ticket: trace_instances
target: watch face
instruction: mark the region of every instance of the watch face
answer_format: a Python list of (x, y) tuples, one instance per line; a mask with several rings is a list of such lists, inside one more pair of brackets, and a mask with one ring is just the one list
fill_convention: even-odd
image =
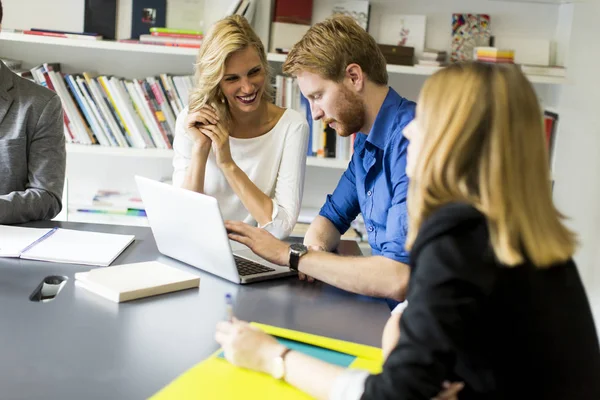
[(300, 243), (294, 243), (290, 245), (290, 249), (295, 252), (300, 253), (308, 252), (306, 251), (308, 250), (306, 246)]

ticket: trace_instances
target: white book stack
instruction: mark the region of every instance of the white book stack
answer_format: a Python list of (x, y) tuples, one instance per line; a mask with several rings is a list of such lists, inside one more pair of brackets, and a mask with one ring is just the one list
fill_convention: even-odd
[(197, 275), (155, 261), (129, 264), (91, 270), (74, 274), (76, 286), (81, 287), (116, 303), (198, 287), (200, 279)]
[(422, 54), (418, 60), (417, 66), (438, 67), (445, 66), (447, 63), (447, 52), (439, 50), (431, 49), (424, 49)]

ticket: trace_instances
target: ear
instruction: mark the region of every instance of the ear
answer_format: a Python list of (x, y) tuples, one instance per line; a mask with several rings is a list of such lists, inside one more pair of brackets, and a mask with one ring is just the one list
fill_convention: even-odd
[(355, 63), (351, 63), (346, 68), (346, 77), (349, 82), (351, 86), (353, 86), (356, 91), (362, 91), (365, 84), (366, 75), (364, 73), (361, 67)]

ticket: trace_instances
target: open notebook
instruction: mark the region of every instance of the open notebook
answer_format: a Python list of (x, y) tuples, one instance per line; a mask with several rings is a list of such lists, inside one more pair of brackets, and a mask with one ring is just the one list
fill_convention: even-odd
[(0, 225), (0, 257), (12, 257), (35, 260), (99, 266), (108, 266), (134, 241), (135, 235), (112, 234), (56, 228), (31, 228)]
[(200, 278), (196, 275), (155, 261), (147, 262), (128, 264), (99, 269), (94, 269), (88, 272), (75, 273), (75, 284), (110, 300), (118, 303), (145, 297), (168, 293), (181, 290), (198, 287)]

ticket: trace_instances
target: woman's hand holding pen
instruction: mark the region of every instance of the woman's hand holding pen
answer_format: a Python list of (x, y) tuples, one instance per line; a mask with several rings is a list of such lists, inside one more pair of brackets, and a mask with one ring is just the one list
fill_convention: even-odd
[(282, 352), (284, 347), (273, 337), (250, 325), (246, 322), (233, 318), (231, 322), (227, 321), (218, 323), (215, 335), (215, 339), (222, 347), (224, 351), (225, 357), (229, 362), (237, 366), (266, 373), (271, 373), (272, 369), (272, 361)]
[(185, 125), (186, 131), (190, 137), (195, 141), (195, 150), (199, 150), (208, 153), (211, 145), (211, 141), (209, 137), (201, 132), (200, 128), (204, 126), (218, 124), (219, 119), (215, 109), (208, 105), (207, 105), (197, 111), (189, 113), (186, 118)]

